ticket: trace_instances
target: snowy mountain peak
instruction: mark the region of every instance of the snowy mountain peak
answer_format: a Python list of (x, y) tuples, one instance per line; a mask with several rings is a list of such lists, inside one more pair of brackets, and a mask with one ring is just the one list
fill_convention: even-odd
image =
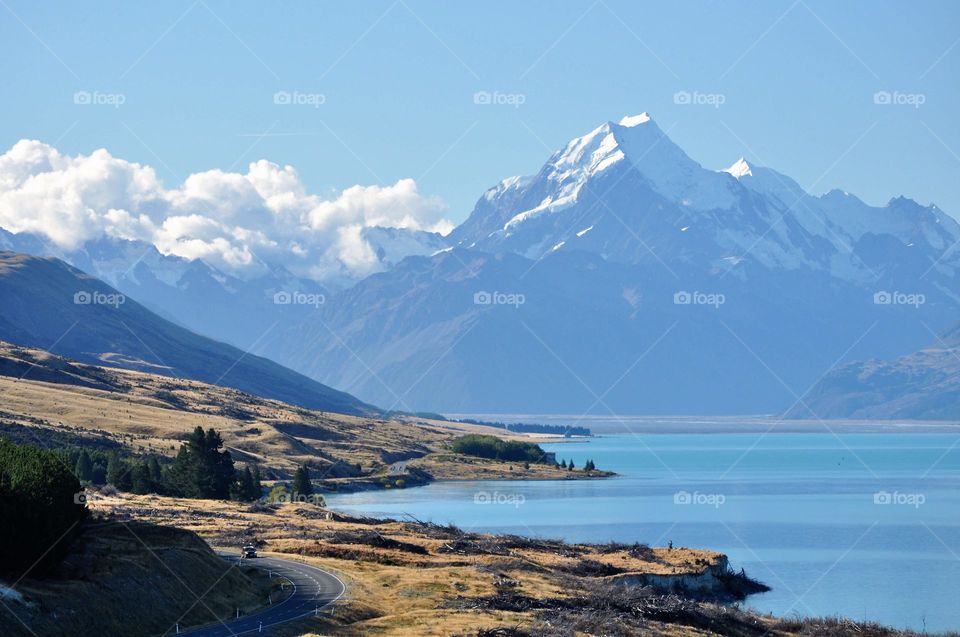
[(753, 174), (750, 166), (744, 158), (740, 157), (735, 163), (723, 171), (733, 176), (738, 180), (744, 176), (753, 176)]
[(649, 122), (651, 119), (647, 112), (643, 112), (638, 115), (630, 116), (625, 116), (619, 121), (619, 125), (628, 128)]
[(664, 197), (694, 210), (726, 209), (733, 205), (734, 199), (727, 179), (695, 162), (660, 129), (647, 112), (624, 117), (617, 123), (607, 121), (581, 137), (574, 138), (550, 158), (538, 175), (523, 179), (506, 181), (487, 191), (485, 199), (493, 203), (507, 191), (515, 188), (523, 192), (528, 207), (503, 220), (498, 230), (510, 235), (516, 231), (519, 225), (545, 213), (555, 213), (576, 204), (583, 189), (589, 180), (615, 167), (632, 169), (643, 175), (650, 187)]

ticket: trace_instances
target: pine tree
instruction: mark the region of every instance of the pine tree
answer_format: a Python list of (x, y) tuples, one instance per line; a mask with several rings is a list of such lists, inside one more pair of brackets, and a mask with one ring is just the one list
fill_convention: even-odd
[(572, 458), (568, 464), (567, 468), (571, 471), (575, 469), (574, 460), (573, 462)]
[(292, 487), (293, 496), (298, 499), (307, 498), (313, 494), (313, 488), (310, 480), (308, 467), (305, 463), (297, 469), (294, 475)]
[(148, 466), (151, 480), (153, 481), (155, 489), (158, 489), (162, 484), (163, 480), (161, 468), (159, 462), (156, 457), (151, 457), (148, 462)]
[(93, 480), (93, 464), (90, 456), (86, 449), (83, 449), (78, 458), (75, 469), (75, 473), (78, 479), (84, 482), (89, 482)]
[(236, 488), (236, 497), (235, 499), (248, 502), (258, 499), (260, 495), (255, 486), (253, 476), (248, 466), (243, 471), (238, 473), (238, 480)]
[(565, 459), (561, 461), (560, 466), (560, 467), (565, 469), (567, 468), (567, 464)]
[(262, 494), (263, 487), (262, 487), (260, 470), (258, 465), (254, 464), (252, 472), (253, 485), (256, 492), (256, 498), (260, 498)]
[(217, 499), (226, 499), (230, 497), (231, 487), (235, 480), (235, 469), (229, 452), (219, 450), (224, 446), (220, 435), (212, 428), (206, 432), (199, 425), (181, 447), (170, 471), (170, 485), (175, 492), (186, 497)]
[(109, 485), (112, 485), (117, 488), (121, 488), (125, 472), (124, 464), (120, 458), (118, 453), (115, 452), (110, 455), (108, 460), (106, 480)]
[(133, 467), (131, 473), (131, 491), (136, 494), (146, 494), (154, 491), (154, 486), (151, 478), (149, 466), (146, 462), (138, 462)]

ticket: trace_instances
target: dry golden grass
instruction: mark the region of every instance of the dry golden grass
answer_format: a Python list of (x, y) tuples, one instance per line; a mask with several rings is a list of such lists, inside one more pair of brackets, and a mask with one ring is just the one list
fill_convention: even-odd
[(330, 480), (332, 485), (346, 486), (358, 479), (370, 482), (389, 475), (389, 465), (397, 461), (417, 459), (411, 466), (426, 470), (434, 479), (551, 479), (586, 476), (581, 472), (567, 473), (550, 466), (536, 465), (526, 471), (519, 465), (459, 457), (444, 451), (452, 439), (466, 433), (482, 433), (514, 438), (524, 436), (489, 427), (408, 417), (383, 420), (306, 409), (200, 382), (128, 370), (82, 365), (39, 351), (0, 342), (0, 422), (48, 429), (81, 437), (108, 437), (135, 452), (173, 456), (181, 443), (196, 426), (218, 429), (235, 460), (260, 464), (280, 477), (288, 477), (299, 464), (308, 462), (317, 469), (313, 476)]
[[(452, 600), (493, 596), (508, 581), (509, 590), (534, 598), (567, 597), (577, 582), (604, 578), (582, 578), (570, 573), (579, 561), (592, 560), (639, 573), (699, 573), (723, 557), (716, 552), (688, 549), (654, 548), (648, 556), (638, 557), (627, 550), (611, 550), (593, 546), (549, 543), (539, 547), (510, 549), (506, 555), (466, 554), (443, 550), (453, 542), (442, 530), (408, 522), (359, 520), (344, 517), (310, 505), (263, 506), (221, 501), (202, 501), (155, 496), (116, 495), (107, 497), (94, 494), (90, 499), (91, 509), (122, 519), (134, 519), (184, 528), (198, 533), (216, 547), (235, 548), (248, 541), (259, 541), (262, 554), (304, 560), (336, 573), (349, 585), (348, 601), (340, 603), (331, 618), (309, 619), (284, 629), (283, 634), (383, 635), (389, 637), (472, 635), (480, 628), (530, 625), (534, 620), (533, 613), (450, 608)], [(360, 534), (403, 543), (400, 548), (349, 542), (352, 536)], [(652, 634), (672, 635), (701, 633), (679, 632), (666, 624)], [(497, 542), (496, 536), (468, 536)], [(423, 549), (422, 555), (410, 547)]]

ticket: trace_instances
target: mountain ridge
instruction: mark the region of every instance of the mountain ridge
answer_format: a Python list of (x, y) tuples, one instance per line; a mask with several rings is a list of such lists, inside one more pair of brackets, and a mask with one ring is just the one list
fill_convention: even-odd
[(960, 420), (960, 323), (956, 323), (921, 350), (893, 360), (872, 360), (850, 362), (832, 371), (813, 388), (804, 403), (786, 412), (788, 418), (827, 418), (945, 420)]
[(226, 386), (303, 406), (351, 414), (370, 414), (378, 411), (344, 392), (332, 389), (270, 361), (189, 331), (160, 317), (101, 281), (53, 257), (38, 257), (0, 250), (0, 294), (6, 301), (0, 309), (0, 339), (26, 346), (43, 348), (85, 362), (185, 377)]

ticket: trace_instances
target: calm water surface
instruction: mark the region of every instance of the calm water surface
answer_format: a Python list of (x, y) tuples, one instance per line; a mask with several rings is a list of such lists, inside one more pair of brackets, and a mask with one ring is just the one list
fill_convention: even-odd
[(710, 548), (728, 554), (733, 565), (770, 585), (773, 591), (748, 598), (747, 606), (779, 615), (839, 615), (876, 621), (893, 626), (936, 631), (960, 628), (960, 433), (872, 433), (868, 434), (772, 433), (619, 435), (542, 446), (581, 467), (588, 458), (620, 475), (608, 480), (523, 482), (517, 481), (439, 483), (420, 488), (328, 496), (328, 504), (341, 510), (396, 517), (407, 515), (478, 531), (505, 532), (578, 541), (615, 541)]

